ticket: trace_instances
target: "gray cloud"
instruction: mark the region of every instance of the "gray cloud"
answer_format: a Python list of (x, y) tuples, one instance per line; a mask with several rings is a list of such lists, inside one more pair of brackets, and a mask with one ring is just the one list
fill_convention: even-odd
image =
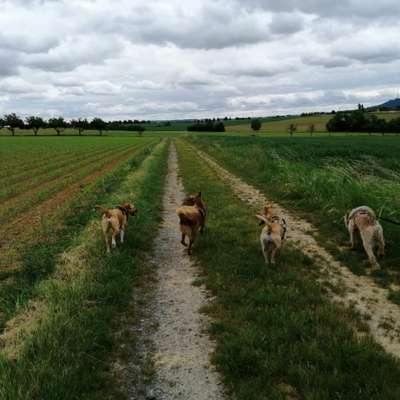
[(373, 104), (395, 95), (399, 87), (400, 47), (398, 43), (400, 25), (395, 18), (400, 13), (400, 2), (390, 0), (344, 0), (337, 2), (322, 0), (243, 0), (208, 0), (183, 2), (176, 0), (131, 1), (53, 0), (1, 0), (0, 27), (0, 113), (14, 111), (25, 115), (35, 113), (47, 116), (62, 114), (69, 117), (101, 115), (106, 118), (177, 118), (230, 115), (261, 115), (347, 107), (358, 102)]

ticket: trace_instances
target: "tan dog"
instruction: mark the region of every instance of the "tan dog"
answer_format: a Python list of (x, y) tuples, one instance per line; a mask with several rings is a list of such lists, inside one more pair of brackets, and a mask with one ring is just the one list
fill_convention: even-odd
[(111, 228), (112, 233), (111, 236), (111, 244), (114, 249), (116, 246), (116, 238), (119, 233), (120, 237), (121, 244), (124, 242), (124, 234), (126, 226), (128, 221), (129, 215), (135, 215), (137, 211), (136, 207), (132, 204), (126, 203), (113, 209), (107, 209), (99, 205), (94, 206), (101, 210), (102, 214), (101, 225), (104, 238), (105, 239), (107, 252), (110, 252), (110, 245), (108, 236), (108, 232)]
[(361, 206), (354, 209), (349, 213), (345, 215), (344, 219), (345, 225), (349, 232), (350, 238), (350, 245), (353, 250), (355, 247), (355, 233), (357, 230), (360, 234), (364, 249), (368, 257), (370, 263), (372, 267), (379, 268), (379, 266), (374, 253), (374, 249), (377, 248), (377, 254), (380, 258), (384, 256), (385, 249), (385, 245), (383, 233), (383, 229), (376, 217), (375, 213), (369, 206)]
[(275, 213), (273, 207), (270, 205), (264, 207), (263, 212), (256, 214), (256, 218), (260, 220), (260, 225), (265, 225), (261, 232), (260, 239), (261, 246), (265, 261), (267, 265), (270, 263), (275, 265), (275, 259), (277, 252), (281, 249), (286, 233), (287, 229), (285, 220)]
[(198, 232), (203, 232), (205, 224), (207, 212), (206, 206), (202, 198), (201, 192), (189, 195), (183, 200), (183, 205), (176, 210), (178, 215), (180, 224), (180, 228), (182, 235), (181, 242), (185, 247), (186, 245), (185, 239), (187, 235), (189, 239), (188, 253), (190, 255), (192, 252), (192, 247), (195, 240)]

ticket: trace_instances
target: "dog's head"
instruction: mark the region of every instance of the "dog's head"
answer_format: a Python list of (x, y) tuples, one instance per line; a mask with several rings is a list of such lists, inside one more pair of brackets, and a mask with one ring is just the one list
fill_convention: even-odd
[(263, 209), (260, 213), (256, 214), (256, 218), (259, 220), (259, 224), (260, 226), (270, 222), (270, 219), (273, 215), (273, 211), (274, 209), (272, 205), (270, 204), (266, 204)]
[(268, 218), (272, 216), (273, 214), (274, 208), (272, 204), (268, 204), (264, 206), (262, 214)]
[(205, 203), (203, 202), (202, 197), (202, 193), (200, 192), (194, 192), (196, 193), (188, 194), (184, 199), (182, 205), (187, 206), (196, 206), (200, 209), (205, 211), (206, 209)]
[(127, 214), (134, 216), (137, 212), (138, 211), (136, 207), (133, 204), (129, 203), (124, 203), (120, 208), (124, 210), (126, 213)]

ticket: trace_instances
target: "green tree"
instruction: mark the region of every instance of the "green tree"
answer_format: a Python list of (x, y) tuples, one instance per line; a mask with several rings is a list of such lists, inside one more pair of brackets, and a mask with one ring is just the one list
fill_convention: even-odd
[(90, 124), (91, 128), (92, 128), (98, 131), (100, 136), (102, 136), (102, 132), (107, 129), (107, 122), (106, 122), (100, 118), (97, 118), (97, 117), (93, 119)]
[(260, 120), (261, 119), (252, 119), (251, 122), (251, 127), (253, 131), (259, 131), (262, 125), (262, 124)]
[(291, 136), (294, 136), (292, 135), (296, 132), (297, 128), (297, 125), (292, 123), (289, 127), (288, 130)]
[(59, 135), (64, 131), (67, 126), (67, 124), (63, 117), (58, 117), (56, 118), (50, 118), (48, 122), (48, 126), (56, 131), (57, 135)]
[(23, 120), (18, 116), (14, 113), (12, 113), (4, 116), (4, 126), (11, 131), (13, 137), (15, 134), (15, 130), (18, 128), (22, 128), (24, 124)]
[(71, 123), (72, 127), (78, 130), (79, 137), (80, 135), (81, 137), (82, 132), (90, 127), (90, 125), (86, 118), (84, 119), (80, 118), (76, 120), (72, 120)]
[(43, 119), (41, 117), (31, 116), (26, 118), (26, 123), (28, 127), (28, 128), (33, 130), (35, 136), (37, 136), (39, 130), (44, 127), (45, 123)]

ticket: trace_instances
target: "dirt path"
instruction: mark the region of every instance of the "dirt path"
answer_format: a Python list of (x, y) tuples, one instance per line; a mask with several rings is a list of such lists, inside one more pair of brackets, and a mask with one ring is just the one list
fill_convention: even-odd
[(355, 275), (345, 266), (333, 258), (331, 254), (318, 244), (311, 233), (316, 232), (316, 228), (306, 221), (292, 215), (278, 204), (272, 202), (265, 197), (263, 193), (226, 170), (208, 155), (196, 148), (197, 153), (204, 161), (208, 163), (222, 180), (230, 185), (237, 196), (243, 201), (260, 208), (267, 203), (273, 204), (281, 215), (284, 215), (288, 225), (288, 233), (287, 238), (293, 246), (312, 258), (317, 260), (324, 280), (341, 287), (344, 293), (340, 295), (331, 294), (332, 298), (348, 306), (353, 306), (363, 315), (372, 335), (378, 343), (382, 345), (386, 351), (400, 358), (400, 307), (391, 302), (387, 298), (389, 291), (378, 286), (368, 277)]
[[(175, 210), (181, 204), (184, 194), (182, 185), (178, 177), (178, 165), (175, 147), (171, 145), (168, 163), (168, 171), (163, 202), (163, 222), (154, 243), (154, 250), (150, 260), (157, 272), (157, 281), (153, 291), (151, 303), (146, 310), (147, 318), (142, 320), (140, 327), (132, 328), (142, 333), (138, 344), (140, 348), (134, 359), (129, 362), (128, 368), (131, 372), (132, 379), (136, 381), (133, 385), (141, 385), (141, 388), (131, 387), (124, 382), (125, 389), (130, 399), (179, 400), (216, 400), (223, 399), (223, 390), (219, 375), (210, 362), (210, 354), (215, 346), (204, 331), (209, 322), (206, 316), (200, 313), (200, 308), (208, 303), (206, 290), (192, 284), (197, 275), (197, 269), (181, 244), (177, 218)], [(149, 353), (151, 353), (154, 374), (150, 384), (143, 390), (143, 382), (137, 382), (137, 378), (132, 375), (137, 367), (138, 359), (142, 359), (142, 364), (148, 363)], [(142, 343), (147, 339), (147, 345)]]

